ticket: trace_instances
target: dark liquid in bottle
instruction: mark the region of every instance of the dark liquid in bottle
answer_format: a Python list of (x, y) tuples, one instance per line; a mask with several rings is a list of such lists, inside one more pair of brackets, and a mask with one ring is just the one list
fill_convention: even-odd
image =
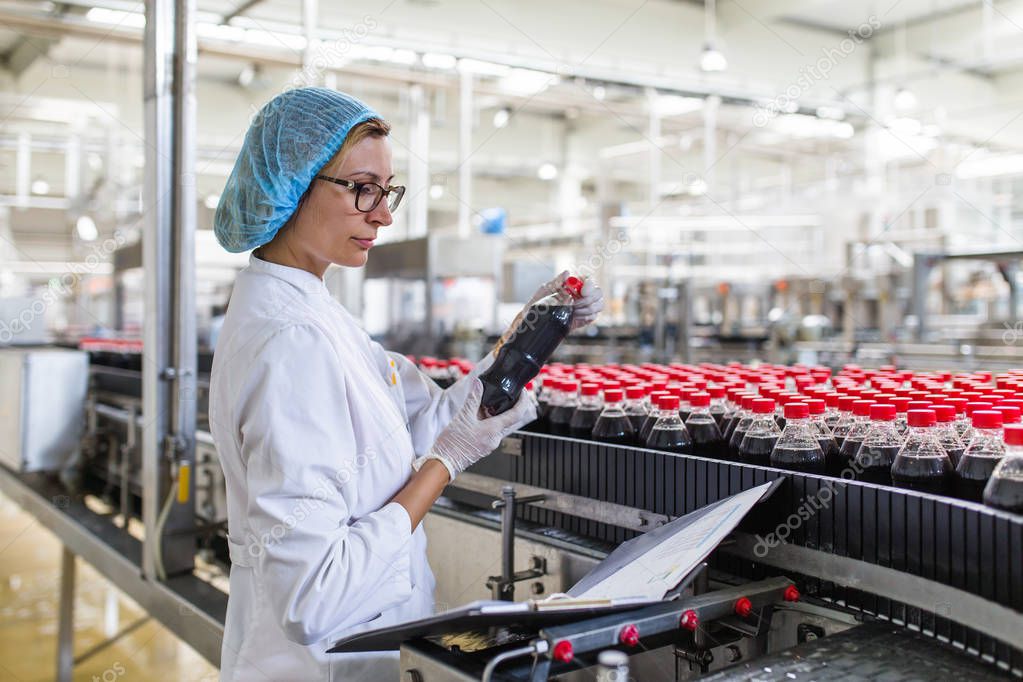
[(736, 414), (725, 420), (724, 428), (721, 428), (723, 440), (730, 445), (732, 435), (739, 421), (738, 412)]
[(505, 412), (515, 404), (523, 387), (539, 373), (541, 367), (550, 357), (569, 331), (574, 311), (571, 306), (552, 306), (544, 304), (532, 306), (523, 317), (517, 329), (506, 343), (502, 345), (492, 366), (480, 375), (484, 388), (481, 403), (482, 412), (490, 416)]
[(985, 488), (983, 501), (987, 506), (1016, 513), (1023, 514), (1023, 480), (1016, 478), (993, 478)]
[(842, 415), (839, 413), (829, 414), (831, 413), (825, 415), (824, 420), (826, 424), (832, 431), (840, 420)]
[(897, 456), (891, 468), (891, 478), (894, 485), (903, 488), (941, 495), (947, 495), (951, 493), (953, 481), (953, 470), (950, 462), (947, 457), (927, 457)]
[(645, 445), (645, 441), (641, 439), (641, 435), (642, 429), (648, 417), (646, 414), (629, 414), (628, 417), (632, 425), (635, 436), (635, 443), (641, 445)]
[(987, 482), (1000, 458), (974, 455), (965, 452), (956, 468), (955, 483), (955, 494), (962, 499), (978, 502), (982, 502), (983, 492)]
[(643, 422), (643, 424), (638, 433), (638, 442), (645, 444), (646, 443), (650, 433), (658, 418), (655, 413), (650, 413)]
[(953, 468), (957, 467), (960, 461), (965, 450), (965, 448), (950, 448), (946, 447), (946, 451), (952, 464)]
[(680, 429), (652, 429), (645, 444), (649, 448), (676, 453), (689, 454), (692, 448), (692, 441), (687, 431), (684, 427)]
[(554, 407), (550, 408), (548, 416), (548, 428), (550, 433), (554, 435), (569, 435), (569, 425), (575, 410), (574, 406), (555, 405)]
[(740, 462), (751, 464), (766, 466), (770, 466), (770, 458), (778, 439), (777, 435), (771, 436), (746, 436), (739, 445), (737, 452), (737, 457)]
[(833, 437), (819, 437), (818, 442), (825, 457), (825, 465), (826, 473), (835, 476), (839, 475), (843, 467), (838, 445), (836, 441)]
[(631, 422), (627, 416), (610, 417), (602, 415), (595, 422), (591, 434), (593, 440), (616, 445), (631, 445), (634, 440), (634, 433)]
[(442, 388), (447, 388), (451, 386), (454, 382), (454, 380), (450, 378), (435, 378), (434, 380), (436, 384)]
[(575, 438), (584, 439), (589, 439), (601, 411), (600, 407), (583, 407), (581, 406), (576, 408), (569, 422), (569, 435)]
[(857, 454), (855, 461), (858, 469), (857, 480), (886, 485), (892, 485), (891, 468), (901, 447), (896, 445), (872, 445), (864, 443)]
[(690, 411), (683, 407), (679, 411), (679, 415), (684, 424), (687, 421), (690, 415)]
[(845, 438), (839, 447), (839, 464), (843, 469), (850, 466), (855, 459), (856, 455), (862, 444), (862, 440)]
[(715, 421), (711, 420), (706, 422), (700, 421), (687, 423), (686, 427), (693, 441), (692, 454), (699, 456), (713, 458), (725, 458), (724, 443), (719, 429)]
[(787, 470), (814, 474), (825, 473), (825, 462), (823, 453), (819, 447), (811, 448), (799, 448), (775, 447), (770, 457), (770, 465), (776, 467)]
[(723, 406), (712, 406), (710, 409), (710, 414), (714, 417), (719, 429), (723, 435), (725, 426), (724, 423), (725, 412)]
[(782, 415), (776, 415), (776, 421), (780, 430), (783, 431), (787, 422), (786, 418)]
[(730, 454), (737, 457), (739, 452), (739, 447), (747, 433), (750, 425), (749, 423), (745, 424), (743, 428), (739, 428), (738, 422), (730, 438), (727, 442), (727, 449)]

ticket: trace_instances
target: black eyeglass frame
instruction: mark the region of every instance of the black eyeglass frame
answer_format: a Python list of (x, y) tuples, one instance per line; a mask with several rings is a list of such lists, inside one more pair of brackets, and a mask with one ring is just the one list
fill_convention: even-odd
[[(332, 182), (352, 190), (356, 197), (356, 209), (361, 212), (368, 213), (376, 209), (382, 200), (393, 193), (397, 194), (393, 201), (388, 200), (388, 210), (392, 212), (397, 209), (406, 190), (406, 186), (395, 186), (389, 185), (385, 187), (375, 182), (360, 182), (324, 175), (317, 175), (316, 179)], [(365, 208), (361, 207), (360, 200), (365, 196), (361, 192), (362, 188), (370, 185), (377, 187), (380, 191), (372, 206)]]

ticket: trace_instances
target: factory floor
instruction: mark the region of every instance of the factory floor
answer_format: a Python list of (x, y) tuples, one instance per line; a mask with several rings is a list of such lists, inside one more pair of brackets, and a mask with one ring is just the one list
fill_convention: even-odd
[[(134, 602), (121, 593), (86, 563), (78, 559), (74, 609), (74, 679), (113, 682), (117, 680), (161, 680), (216, 681), (219, 672), (197, 653), (152, 619)], [(56, 666), (56, 638), (58, 625), (60, 570), (62, 547), (57, 539), (9, 499), (0, 494), (0, 679), (27, 682), (54, 680)], [(126, 630), (125, 634), (106, 646), (111, 637)]]

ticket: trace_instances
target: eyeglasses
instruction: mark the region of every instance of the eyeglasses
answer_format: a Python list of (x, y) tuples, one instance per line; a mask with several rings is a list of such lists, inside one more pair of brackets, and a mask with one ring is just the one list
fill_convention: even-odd
[(400, 203), (406, 189), (404, 186), (389, 186), (385, 188), (375, 182), (359, 182), (322, 175), (317, 175), (315, 179), (328, 181), (351, 189), (355, 194), (356, 209), (361, 212), (368, 213), (375, 209), (385, 196), (388, 200), (387, 205), (389, 211), (394, 211)]

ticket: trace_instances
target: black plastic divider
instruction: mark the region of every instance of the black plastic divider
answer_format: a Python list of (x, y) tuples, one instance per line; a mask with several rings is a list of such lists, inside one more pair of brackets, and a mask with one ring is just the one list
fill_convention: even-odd
[[(755, 516), (744, 521), (741, 529), (769, 538), (774, 536), (792, 543), (885, 566), (950, 585), (1023, 613), (1023, 518), (950, 498), (936, 497), (896, 488), (736, 463), (577, 440), (523, 432), (521, 456), (500, 451), (483, 460), (473, 471), (530, 485), (665, 514), (673, 518), (781, 476), (789, 481)], [(926, 612), (862, 591), (838, 587), (829, 581), (806, 577), (802, 584), (804, 590), (866, 612), (917, 627), (1018, 668), (1023, 666), (1023, 651), (956, 623), (948, 604), (936, 604)], [(526, 508), (520, 517), (606, 542), (621, 542), (637, 534), (589, 519)], [(727, 566), (728, 571), (756, 580), (772, 573), (769, 568), (716, 553), (711, 565)]]

